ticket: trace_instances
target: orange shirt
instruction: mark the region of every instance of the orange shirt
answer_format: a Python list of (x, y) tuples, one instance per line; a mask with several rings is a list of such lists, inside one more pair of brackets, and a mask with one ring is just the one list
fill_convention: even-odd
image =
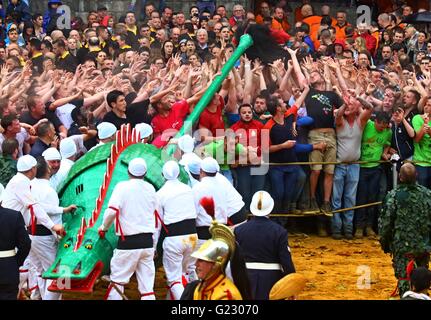
[(342, 27), (339, 26), (335, 20), (335, 24), (334, 21), (332, 25), (335, 29), (336, 31), (336, 39), (343, 40), (347, 39), (346, 38), (346, 35), (345, 30), (347, 26), (349, 26), (351, 25), (347, 23)]
[(287, 32), (290, 28), (290, 24), (288, 23), (286, 19), (283, 19), (283, 21), (281, 23), (277, 20), (274, 18), (273, 17), (272, 22), (271, 29), (278, 30), (283, 30)]
[(302, 22), (307, 23), (310, 27), (310, 38), (311, 38), (313, 42), (317, 40), (319, 30), (322, 17), (313, 15), (303, 19)]

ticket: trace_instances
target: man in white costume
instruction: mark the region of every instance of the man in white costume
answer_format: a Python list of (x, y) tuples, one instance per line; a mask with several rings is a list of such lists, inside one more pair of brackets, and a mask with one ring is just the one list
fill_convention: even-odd
[(163, 187), (157, 193), (159, 204), (159, 208), (158, 212), (167, 229), (167, 234), (163, 242), (163, 264), (166, 275), (169, 291), (168, 295), (171, 300), (179, 300), (184, 290), (182, 279), (183, 275), (188, 280), (195, 280), (194, 273), (194, 268), (195, 260), (191, 257), (191, 253), (195, 251), (197, 246), (196, 219), (197, 216), (192, 189), (187, 185), (178, 180), (180, 169), (178, 165), (175, 161), (167, 161), (163, 167), (163, 176), (167, 180)]
[[(38, 285), (42, 300), (61, 300), (61, 293), (48, 291), (48, 287), (52, 284), (52, 280), (48, 280), (42, 279), (42, 275), (53, 263), (57, 254), (58, 238), (51, 231), (38, 224), (34, 235), (30, 235), (32, 242), (30, 254), (30, 258), (36, 269), (38, 278)], [(31, 181), (31, 192), (34, 197), (47, 213), (51, 219), (56, 224), (62, 224), (62, 214), (72, 212), (77, 209), (74, 204), (64, 208), (59, 206), (59, 199), (57, 193), (50, 185), (49, 179), (51, 175), (49, 166), (44, 158), (38, 158), (36, 178)]]
[(107, 207), (104, 213), (103, 222), (99, 229), (102, 238), (116, 218), (116, 233), (119, 237), (117, 248), (114, 251), (110, 266), (111, 270), (111, 283), (108, 289), (107, 300), (120, 300), (121, 296), (116, 290), (112, 290), (115, 284), (119, 290), (124, 291), (124, 285), (128, 283), (132, 275), (136, 273), (141, 300), (155, 300), (154, 289), (155, 269), (154, 260), (154, 247), (157, 242), (154, 238), (155, 228), (155, 211), (158, 207), (156, 191), (153, 186), (144, 180), (147, 170), (147, 166), (144, 158), (135, 158), (128, 164), (129, 180), (117, 183), (113, 191)]

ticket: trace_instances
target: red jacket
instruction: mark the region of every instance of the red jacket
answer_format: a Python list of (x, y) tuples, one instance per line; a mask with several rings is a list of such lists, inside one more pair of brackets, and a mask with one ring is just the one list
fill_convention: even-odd
[(290, 35), (283, 30), (279, 30), (273, 29), (271, 27), (270, 32), (271, 36), (273, 37), (278, 44), (284, 44), (291, 39)]
[(373, 57), (375, 54), (377, 42), (377, 41), (374, 36), (373, 36), (368, 32), (358, 36), (362, 37), (365, 40), (367, 49), (371, 54)]

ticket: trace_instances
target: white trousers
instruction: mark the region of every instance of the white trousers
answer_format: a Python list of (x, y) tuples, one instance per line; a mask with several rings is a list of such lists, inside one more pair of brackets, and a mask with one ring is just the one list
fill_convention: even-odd
[(195, 259), (190, 256), (197, 249), (197, 234), (191, 234), (189, 235), (185, 235), (169, 237), (165, 237), (163, 244), (163, 264), (167, 279), (168, 289), (169, 289), (167, 299), (170, 300), (179, 300), (184, 290), (182, 279), (183, 275), (187, 281), (193, 281), (195, 278)]
[[(131, 276), (135, 273), (138, 281), (138, 286), (141, 296), (141, 300), (155, 300), (154, 287), (155, 274), (154, 255), (154, 248), (149, 248), (145, 249), (123, 250), (115, 249), (110, 265), (111, 271), (110, 277), (111, 282), (115, 283), (118, 289), (122, 292), (124, 292), (124, 287), (130, 280)], [(122, 300), (121, 295), (110, 284), (108, 292), (107, 300)]]
[(29, 254), (25, 260), (22, 267), (20, 269), (20, 279), (19, 290), (26, 288), (30, 295), (30, 300), (40, 300), (41, 298), (38, 281), (38, 276), (40, 273), (38, 272), (36, 267), (32, 261), (31, 250), (30, 250)]
[(58, 243), (57, 239), (54, 235), (50, 236), (35, 236), (29, 235), (32, 241), (31, 250), (29, 255), (32, 263), (37, 273), (37, 281), (42, 300), (61, 300), (61, 293), (57, 292), (52, 292), (48, 290), (53, 280), (47, 280), (42, 278), (42, 274), (50, 268), (54, 262), (56, 257)]

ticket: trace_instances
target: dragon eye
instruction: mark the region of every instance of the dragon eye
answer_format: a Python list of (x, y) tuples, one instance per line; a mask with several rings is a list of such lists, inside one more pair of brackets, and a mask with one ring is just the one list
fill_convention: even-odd
[(91, 240), (87, 240), (84, 245), (85, 248), (89, 250), (92, 250), (93, 246), (92, 242)]
[(74, 239), (70, 238), (63, 244), (63, 246), (66, 250), (67, 248), (71, 247), (71, 246), (73, 242), (73, 240)]

